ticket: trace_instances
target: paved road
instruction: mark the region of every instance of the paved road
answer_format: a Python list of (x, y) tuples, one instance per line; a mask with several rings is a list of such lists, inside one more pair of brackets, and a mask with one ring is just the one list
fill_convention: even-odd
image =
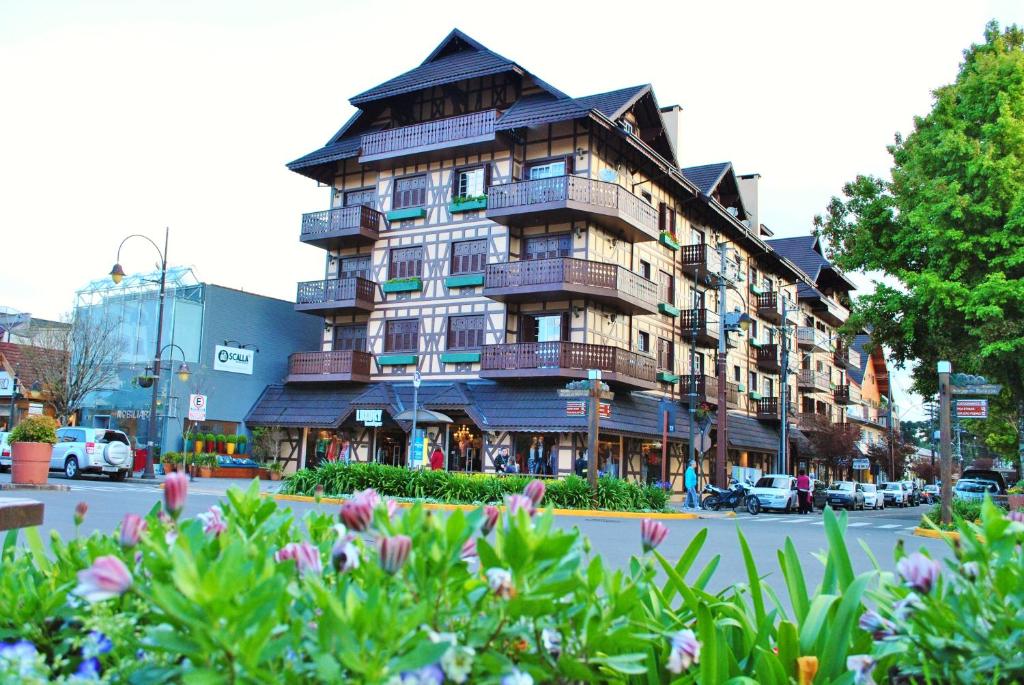
[[(768, 574), (768, 581), (784, 597), (785, 586), (778, 569), (776, 554), (787, 536), (791, 536), (804, 564), (808, 585), (812, 586), (821, 581), (824, 566), (812, 555), (827, 548), (822, 515), (762, 514), (755, 517), (740, 513), (735, 519), (723, 517), (697, 520), (665, 521), (671, 532), (660, 550), (670, 559), (676, 558), (702, 527), (709, 530), (708, 541), (697, 562), (693, 575), (716, 554), (722, 557), (712, 584), (714, 590), (747, 580), (736, 532), (738, 527), (747, 538), (761, 573)], [(163, 498), (159, 486), (133, 481), (114, 483), (104, 479), (86, 477), (76, 481), (64, 481), (61, 476), (52, 475), (51, 482), (70, 484), (71, 492), (5, 492), (0, 495), (26, 496), (45, 502), (44, 530), (55, 529), (65, 537), (74, 534), (72, 515), (78, 501), (86, 501), (90, 509), (81, 533), (88, 534), (94, 530), (113, 531), (127, 512), (145, 513)], [(846, 541), (857, 572), (870, 569), (872, 564), (860, 545), (865, 543), (885, 570), (893, 570), (892, 550), (899, 541), (911, 549), (925, 548), (935, 555), (944, 555), (949, 549), (942, 541), (913, 537), (911, 532), (927, 507), (849, 513)], [(594, 553), (602, 555), (611, 566), (624, 568), (632, 555), (640, 552), (638, 520), (559, 516), (559, 525), (577, 528), (591, 540)], [(191, 489), (185, 514), (192, 515), (203, 511), (223, 497), (224, 483), (216, 481), (195, 480)], [(290, 507), (299, 514), (317, 505), (282, 501), (281, 506)], [(319, 505), (325, 510), (334, 511), (336, 505)], [(2, 475), (0, 482), (9, 480), (9, 476)], [(277, 484), (263, 483), (264, 489)]]

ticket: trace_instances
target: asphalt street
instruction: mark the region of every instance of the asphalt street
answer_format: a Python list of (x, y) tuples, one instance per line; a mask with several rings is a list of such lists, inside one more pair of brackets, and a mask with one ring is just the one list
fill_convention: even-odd
[[(659, 551), (672, 560), (678, 557), (696, 534), (705, 527), (709, 530), (708, 540), (690, 575), (691, 580), (716, 554), (722, 557), (710, 587), (716, 590), (747, 580), (737, 536), (737, 529), (741, 530), (749, 543), (760, 572), (781, 596), (785, 596), (785, 585), (779, 569), (776, 554), (787, 536), (791, 537), (804, 565), (805, 577), (810, 588), (820, 582), (824, 568), (815, 555), (827, 547), (822, 515), (818, 513), (809, 515), (763, 513), (757, 516), (742, 514), (730, 519), (723, 514), (707, 514), (716, 517), (697, 520), (665, 520), (670, 532)], [(85, 477), (75, 481), (66, 481), (59, 474), (51, 474), (51, 482), (71, 485), (71, 491), (4, 491), (0, 496), (26, 497), (44, 502), (44, 538), (53, 529), (66, 537), (74, 534), (73, 509), (78, 502), (85, 501), (90, 507), (80, 533), (87, 535), (94, 530), (113, 531), (127, 512), (145, 513), (163, 498), (158, 485), (136, 481), (114, 483), (106, 479)], [(872, 563), (862, 544), (870, 550), (884, 570), (894, 569), (893, 550), (900, 540), (909, 549), (925, 548), (934, 556), (944, 556), (949, 549), (943, 541), (912, 536), (912, 531), (927, 507), (849, 513), (845, 540), (857, 572), (870, 570)], [(567, 528), (576, 527), (591, 540), (593, 554), (600, 554), (612, 567), (625, 568), (631, 556), (640, 552), (639, 519), (560, 516), (557, 523)], [(190, 488), (185, 514), (193, 515), (205, 510), (224, 496), (225, 483), (197, 479)], [(297, 515), (318, 505), (310, 503), (280, 502), (280, 506), (293, 508)], [(335, 511), (336, 505), (320, 504), (324, 510)], [(0, 475), (0, 482), (9, 481), (9, 475)], [(264, 489), (278, 484), (264, 483)]]

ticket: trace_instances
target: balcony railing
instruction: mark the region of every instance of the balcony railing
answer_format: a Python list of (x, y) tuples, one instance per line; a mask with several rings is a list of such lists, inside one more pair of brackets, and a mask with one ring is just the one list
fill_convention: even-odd
[(781, 313), (780, 300), (777, 292), (769, 292), (756, 296), (756, 303), (758, 316), (773, 323), (778, 324), (782, 322)]
[(860, 364), (860, 353), (850, 348), (840, 341), (837, 341), (834, 352), (833, 358), (836, 365), (841, 368), (850, 369), (859, 368)]
[(851, 395), (851, 386), (848, 384), (842, 384), (836, 386), (833, 391), (833, 399), (835, 404), (840, 405), (848, 405), (853, 403), (853, 399)]
[(614, 229), (623, 231), (631, 242), (657, 240), (659, 236), (658, 211), (654, 206), (617, 184), (568, 175), (496, 185), (488, 189), (487, 217), (500, 223), (517, 226), (566, 218), (590, 218), (603, 223)]
[(707, 403), (713, 405), (718, 405), (718, 380), (715, 376), (699, 375), (681, 375), (679, 384), (681, 399), (688, 402), (691, 396), (695, 394), (697, 403)]
[(836, 326), (841, 326), (850, 317), (850, 311), (836, 300), (819, 292), (817, 292), (811, 303), (813, 309), (821, 318), (831, 325)]
[(695, 339), (698, 346), (714, 348), (718, 346), (719, 336), (718, 324), (708, 309), (683, 309), (680, 314), (680, 321), (679, 325), (680, 335), (683, 340), (688, 342)]
[(797, 424), (801, 431), (807, 432), (822, 431), (827, 431), (833, 424), (831, 417), (826, 414), (811, 412), (801, 412), (796, 414)]
[(384, 219), (381, 213), (364, 205), (359, 205), (303, 214), (300, 238), (303, 242), (327, 249), (334, 249), (347, 245), (367, 244), (376, 241), (384, 224)]
[(305, 352), (293, 353), (289, 358), (289, 371), (287, 381), (292, 382), (325, 382), (344, 381), (369, 382), (371, 367), (371, 355), (367, 352), (348, 350), (328, 351)]
[(469, 144), (494, 140), (497, 115), (496, 109), (479, 112), (436, 120), (362, 135), (361, 140), (361, 163), (408, 154), (412, 154), (445, 148), (455, 145)]
[(734, 382), (729, 381), (726, 385), (726, 390), (727, 406), (733, 408), (739, 408), (742, 395), (739, 384)]
[(556, 342), (514, 343), (483, 346), (480, 376), (484, 378), (526, 378), (547, 376), (574, 378), (586, 378), (588, 369), (601, 369), (605, 381), (642, 389), (652, 389), (656, 388), (657, 361), (653, 357), (610, 346), (554, 341)]
[(373, 309), (377, 284), (364, 278), (358, 277), (337, 279), (329, 279), (299, 283), (297, 288), (296, 303), (296, 310), (301, 311), (328, 313), (337, 313), (348, 310), (369, 311)]
[(779, 345), (775, 344), (766, 344), (756, 349), (756, 362), (759, 368), (771, 372), (777, 373), (781, 370), (779, 352)]
[(493, 299), (503, 301), (535, 301), (547, 299), (567, 299), (573, 297), (585, 297), (604, 302), (627, 313), (640, 314), (653, 314), (657, 312), (658, 300), (658, 288), (655, 283), (619, 265), (571, 258), (518, 261), (486, 265), (484, 294)]
[(719, 254), (711, 245), (703, 243), (687, 245), (681, 246), (681, 256), (682, 270), (690, 276), (700, 279), (710, 276), (719, 274), (721, 270), (721, 259)]
[(797, 384), (800, 389), (812, 392), (829, 392), (831, 388), (830, 380), (828, 374), (810, 369), (801, 369), (797, 377)]
[(825, 332), (809, 326), (800, 326), (797, 330), (797, 340), (799, 347), (813, 351), (826, 352), (832, 350), (831, 340), (830, 336)]
[(757, 419), (765, 421), (781, 421), (779, 397), (764, 397), (756, 401), (756, 415)]

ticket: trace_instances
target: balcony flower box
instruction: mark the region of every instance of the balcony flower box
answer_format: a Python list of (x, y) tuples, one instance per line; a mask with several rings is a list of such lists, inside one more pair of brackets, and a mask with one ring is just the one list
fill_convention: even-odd
[(754, 391), (750, 391), (748, 395), (749, 395), (750, 399), (756, 401), (763, 399), (763, 397), (760, 392)]
[(751, 347), (758, 348), (758, 349), (763, 347), (765, 343), (763, 343), (755, 339), (751, 338), (748, 342)]
[(681, 376), (665, 371), (659, 371), (656, 376), (658, 381), (662, 383), (666, 383), (673, 384), (678, 382)]
[(379, 355), (377, 358), (377, 363), (381, 366), (404, 366), (415, 365), (417, 362), (417, 355), (413, 354), (391, 354), (387, 355)]
[(465, 274), (449, 276), (445, 280), (446, 287), (451, 288), (460, 288), (484, 286), (484, 274), (480, 273), (478, 274)]
[(382, 284), (382, 289), (384, 293), (417, 292), (422, 290), (423, 286), (421, 277), (408, 277), (410, 278), (391, 279)]
[(448, 352), (441, 354), (440, 359), (442, 363), (450, 364), (461, 363), (476, 363), (480, 361), (481, 357), (481, 352)]
[(750, 290), (752, 294), (760, 296), (766, 294), (764, 288), (753, 283), (750, 283)]
[(680, 314), (680, 309), (670, 304), (666, 303), (659, 303), (658, 308), (659, 312), (668, 316), (673, 317), (678, 317)]
[(386, 213), (386, 217), (388, 221), (399, 221), (423, 218), (426, 216), (426, 208), (422, 207), (415, 207), (413, 208), (408, 208), (392, 210)]
[(661, 231), (659, 238), (659, 243), (668, 248), (674, 251), (678, 251), (680, 248), (680, 244), (674, 235), (667, 231)]
[(457, 197), (449, 204), (449, 211), (453, 214), (483, 209), (487, 207), (487, 195), (479, 195), (481, 196)]

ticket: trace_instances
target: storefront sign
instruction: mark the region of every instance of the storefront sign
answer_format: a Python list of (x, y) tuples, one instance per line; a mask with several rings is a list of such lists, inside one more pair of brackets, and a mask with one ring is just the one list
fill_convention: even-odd
[(112, 412), (112, 414), (115, 418), (125, 420), (148, 420), (150, 416), (150, 411), (143, 409), (117, 409)]
[[(587, 402), (577, 401), (568, 401), (566, 404), (566, 416), (587, 416)], [(599, 408), (599, 416), (603, 418), (609, 418), (611, 415), (611, 405), (607, 403), (601, 402)]]
[(12, 396), (14, 383), (10, 375), (5, 371), (0, 371), (0, 397), (8, 397)]
[(869, 459), (863, 458), (857, 458), (852, 460), (852, 468), (855, 470), (866, 470), (870, 468), (870, 463)]
[(44, 405), (41, 403), (30, 403), (28, 409), (28, 415), (43, 415), (44, 411)]
[(199, 422), (206, 421), (207, 399), (207, 395), (195, 394), (190, 394), (188, 418), (190, 421)]
[(360, 422), (365, 426), (370, 427), (378, 427), (382, 426), (382, 410), (378, 409), (356, 409), (356, 420)]
[(214, 370), (252, 375), (253, 371), (253, 351), (239, 348), (217, 345), (215, 348), (214, 365), (213, 366)]
[(988, 418), (988, 399), (960, 399), (955, 401), (956, 415), (959, 418)]
[(418, 468), (427, 462), (426, 447), (425, 430), (418, 428), (415, 433), (413, 444), (412, 458), (410, 466), (412, 469)]
[(607, 418), (611, 417), (611, 405), (607, 403), (602, 402), (599, 406), (599, 416), (603, 418)]

